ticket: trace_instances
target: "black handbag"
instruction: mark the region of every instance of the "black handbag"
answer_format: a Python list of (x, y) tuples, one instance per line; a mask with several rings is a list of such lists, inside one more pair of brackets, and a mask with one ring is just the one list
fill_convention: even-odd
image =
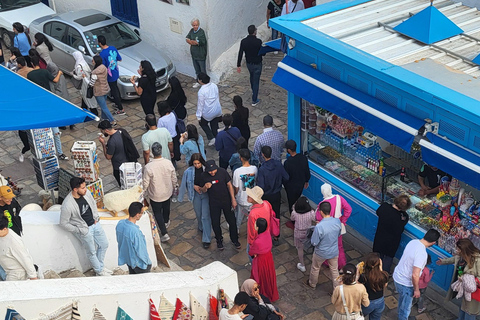
[(89, 99), (93, 97), (93, 95), (94, 97), (93, 86), (88, 85), (86, 93), (86, 98)]

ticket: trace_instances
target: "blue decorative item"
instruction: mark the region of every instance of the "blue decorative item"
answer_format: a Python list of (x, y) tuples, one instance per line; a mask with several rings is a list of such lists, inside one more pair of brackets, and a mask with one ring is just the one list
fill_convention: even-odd
[(393, 29), (398, 32), (426, 44), (431, 44), (457, 35), (463, 33), (463, 30), (460, 28), (436, 8), (432, 5), (431, 5), (397, 26)]

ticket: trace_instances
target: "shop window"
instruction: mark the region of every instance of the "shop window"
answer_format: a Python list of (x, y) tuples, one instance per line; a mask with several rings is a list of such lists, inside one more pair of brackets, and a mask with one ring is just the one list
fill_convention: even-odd
[(125, 22), (135, 26), (139, 27), (139, 18), (138, 13), (137, 0), (111, 0), (112, 15)]

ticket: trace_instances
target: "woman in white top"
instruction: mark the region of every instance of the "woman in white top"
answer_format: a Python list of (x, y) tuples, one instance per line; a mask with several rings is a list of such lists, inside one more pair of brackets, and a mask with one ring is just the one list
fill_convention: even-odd
[(91, 68), (85, 60), (82, 53), (79, 51), (75, 51), (71, 54), (75, 60), (75, 67), (72, 73), (73, 78), (77, 79), (82, 81), (82, 86), (81, 84), (80, 92), (82, 99), (82, 107), (86, 106), (91, 111), (96, 115), (98, 115), (97, 107), (97, 103), (94, 97), (88, 99), (86, 96), (88, 84), (90, 80), (91, 74)]
[(33, 45), (36, 50), (41, 58), (44, 60), (47, 65), (53, 62), (51, 58), (50, 53), (54, 49), (52, 45), (48, 39), (43, 33), (36, 33), (34, 37), (35, 41)]
[(204, 73), (198, 73), (198, 82), (202, 85), (198, 93), (198, 98), (196, 115), (200, 125), (210, 141), (208, 146), (212, 146), (215, 145), (215, 140), (218, 130), (218, 124), (222, 119), (222, 111), (219, 99), (219, 94), (217, 85), (210, 82), (210, 77)]
[(169, 132), (172, 138), (173, 142), (173, 151), (174, 155), (171, 159), (174, 165), (176, 161), (179, 161), (181, 157), (180, 148), (180, 143), (179, 141), (181, 133), (177, 132), (177, 126), (176, 128), (177, 119), (175, 114), (172, 110), (168, 102), (166, 101), (162, 101), (157, 103), (159, 113), (160, 117), (158, 121), (157, 128), (166, 128)]

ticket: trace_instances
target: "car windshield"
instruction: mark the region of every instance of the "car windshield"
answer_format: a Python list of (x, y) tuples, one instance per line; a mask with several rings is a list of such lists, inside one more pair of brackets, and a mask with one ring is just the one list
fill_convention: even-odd
[(140, 42), (141, 40), (130, 28), (120, 21), (119, 23), (114, 24), (110, 25), (91, 30), (84, 33), (88, 43), (93, 53), (95, 54), (101, 51), (97, 41), (97, 36), (101, 35), (105, 36), (107, 44), (115, 47), (119, 50), (136, 44)]
[(13, 9), (16, 9), (28, 6), (39, 3), (41, 1), (39, 0), (0, 0), (0, 11), (5, 11)]

